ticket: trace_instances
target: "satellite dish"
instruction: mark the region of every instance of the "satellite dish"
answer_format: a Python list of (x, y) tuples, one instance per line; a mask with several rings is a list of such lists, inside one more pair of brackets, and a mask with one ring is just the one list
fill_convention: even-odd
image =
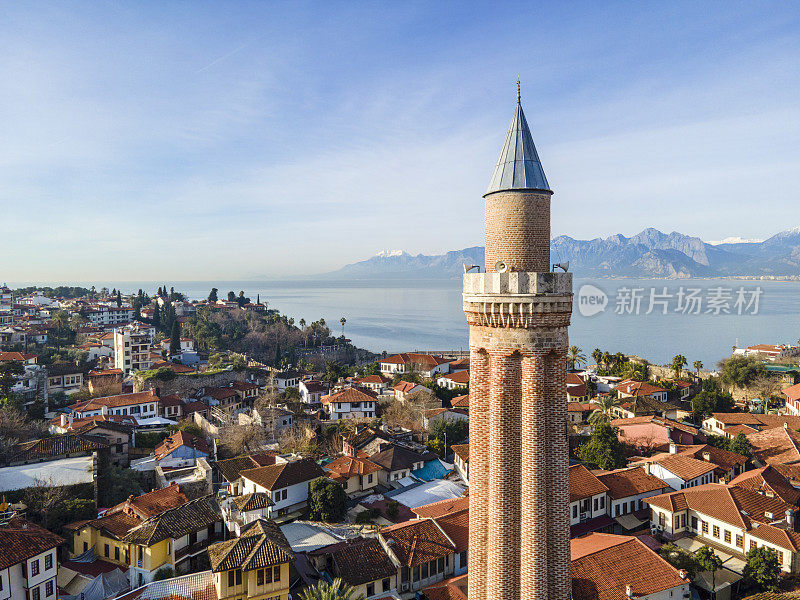
[(566, 262), (553, 264), (553, 270), (555, 271), (556, 267), (562, 269), (565, 273), (568, 272), (569, 266), (570, 265), (569, 261)]
[(508, 271), (508, 266), (505, 262), (501, 260), (502, 261), (497, 261), (495, 265), (495, 270), (500, 273), (504, 273)]

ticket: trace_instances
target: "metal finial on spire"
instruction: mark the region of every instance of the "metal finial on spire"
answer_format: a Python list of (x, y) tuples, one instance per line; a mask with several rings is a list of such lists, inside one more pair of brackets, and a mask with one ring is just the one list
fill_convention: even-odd
[(520, 82), (519, 77), (516, 82), (517, 86), (517, 103), (520, 104), (521, 102), (520, 86)]

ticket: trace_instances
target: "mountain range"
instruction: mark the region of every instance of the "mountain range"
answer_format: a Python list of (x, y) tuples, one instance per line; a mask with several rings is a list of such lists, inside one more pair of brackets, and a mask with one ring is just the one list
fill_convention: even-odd
[[(651, 227), (630, 238), (620, 234), (589, 240), (577, 240), (568, 236), (558, 236), (551, 241), (551, 259), (553, 263), (570, 262), (570, 271), (584, 277), (607, 277), (674, 278), (743, 276), (800, 276), (800, 226), (776, 234), (765, 241), (726, 241), (712, 244), (695, 237), (675, 232), (667, 234)], [(329, 278), (420, 278), (424, 279), (461, 278), (464, 264), (484, 266), (484, 247), (476, 246), (439, 255), (412, 255), (404, 251), (387, 251), (366, 260), (347, 265), (336, 271), (322, 275)]]

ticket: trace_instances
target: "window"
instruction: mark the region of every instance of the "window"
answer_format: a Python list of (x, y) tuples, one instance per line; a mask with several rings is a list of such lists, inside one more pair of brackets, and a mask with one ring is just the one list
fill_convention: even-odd
[(697, 530), (698, 524), (698, 520), (696, 516), (692, 516), (691, 519), (691, 527), (693, 530)]
[(743, 536), (737, 534), (736, 537), (736, 546), (740, 548), (743, 548), (744, 546), (743, 540)]
[(234, 571), (229, 571), (228, 574), (228, 587), (233, 587), (235, 584), (235, 578)]
[(720, 530), (718, 526), (714, 524), (712, 532), (713, 536), (713, 537), (718, 538), (720, 537)]
[(459, 555), (459, 561), (460, 565), (462, 568), (467, 566), (468, 555), (466, 550), (462, 551)]
[(778, 550), (775, 550), (776, 556), (777, 554), (777, 559), (780, 567), (781, 566), (783, 565), (783, 552)]
[(40, 570), (39, 560), (37, 559), (36, 559), (31, 562), (31, 576), (35, 576), (39, 574)]
[(45, 570), (48, 570), (52, 568), (53, 564), (53, 555), (48, 553), (45, 557)]
[(50, 580), (46, 582), (45, 587), (45, 596), (48, 597), (52, 596), (54, 591), (53, 580)]
[(666, 522), (665, 515), (664, 513), (659, 513), (659, 526), (664, 527)]
[(273, 567), (273, 578), (274, 582), (279, 582), (281, 579), (281, 568), (279, 565)]
[(750, 545), (750, 550), (751, 550), (757, 547), (757, 543), (755, 541), (751, 540)]
[(615, 517), (620, 516), (620, 504), (616, 504), (618, 505), (615, 505), (614, 514)]
[(273, 582), (272, 573), (272, 568), (266, 568), (265, 571), (265, 583), (269, 584)]
[(724, 541), (729, 544), (731, 543), (731, 532), (728, 530), (724, 530)]
[(84, 541), (83, 544), (83, 550), (84, 552), (88, 551), (88, 542)]
[(241, 569), (237, 569), (235, 572), (236, 576), (236, 584), (237, 586), (242, 584), (242, 573)]
[(577, 518), (578, 506), (576, 503), (572, 508), (572, 519)]
[(288, 490), (286, 489), (285, 488), (282, 492), (282, 499), (285, 500), (286, 500), (288, 494)]
[(40, 591), (39, 587), (36, 587), (32, 589), (32, 594), (31, 596), (32, 600), (40, 600)]
[(374, 595), (375, 591), (375, 587), (374, 583), (368, 583), (366, 587), (366, 592), (367, 596), (371, 596)]
[(114, 551), (114, 559), (117, 561), (121, 560), (120, 559), (120, 548), (115, 546)]
[(373, 474), (369, 474), (368, 477), (368, 483), (370, 483), (370, 485), (373, 481)]
[(704, 521), (701, 521), (701, 526), (703, 535), (704, 534), (708, 534), (708, 523)]
[(390, 580), (389, 578), (386, 578), (382, 580), (382, 591), (385, 592), (389, 590), (391, 585)]
[(257, 581), (255, 585), (260, 586), (264, 585), (264, 571), (263, 569), (259, 569), (256, 574), (257, 576)]
[(594, 498), (593, 501), (593, 510), (595, 513), (598, 509), (599, 507), (599, 502), (598, 498)]

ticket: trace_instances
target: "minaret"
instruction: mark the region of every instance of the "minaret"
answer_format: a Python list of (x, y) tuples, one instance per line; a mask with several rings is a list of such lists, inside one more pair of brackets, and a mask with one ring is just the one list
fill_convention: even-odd
[(464, 273), (463, 306), (470, 329), (470, 468), (469, 600), (567, 600), (571, 597), (569, 521), (568, 454), (566, 427), (566, 370), (569, 326), (572, 309), (572, 273), (550, 271), (550, 190), (521, 106), (518, 86), (516, 110), (488, 189), (485, 195), (485, 272)]

